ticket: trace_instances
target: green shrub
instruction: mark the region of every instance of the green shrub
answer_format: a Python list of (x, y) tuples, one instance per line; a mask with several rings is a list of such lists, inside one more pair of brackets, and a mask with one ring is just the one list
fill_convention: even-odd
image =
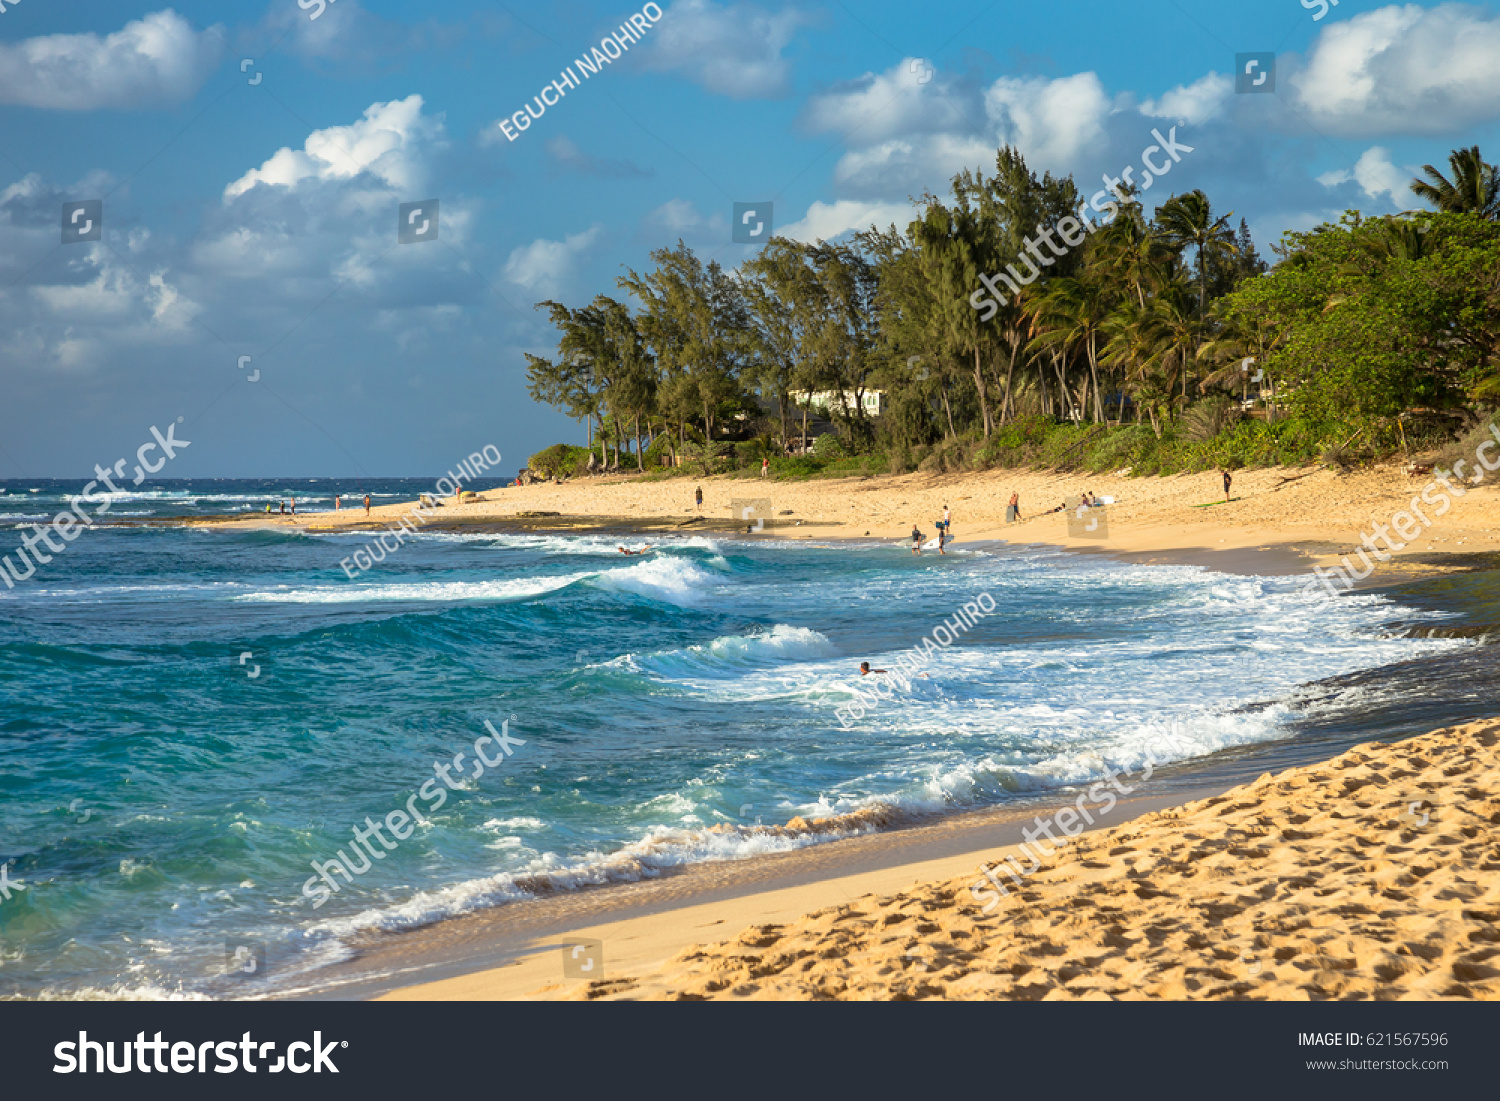
[(816, 438), (813, 443), (813, 454), (820, 459), (834, 460), (848, 457), (849, 451), (839, 437), (832, 433), (827, 433)]
[(570, 476), (586, 472), (589, 455), (594, 454), (597, 463), (597, 454), (587, 448), (558, 443), (534, 454), (527, 460), (527, 469), (550, 478), (560, 476)]

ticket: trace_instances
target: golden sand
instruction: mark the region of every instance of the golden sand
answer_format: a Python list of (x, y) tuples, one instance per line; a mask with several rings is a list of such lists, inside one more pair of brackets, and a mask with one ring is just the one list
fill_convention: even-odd
[(1141, 817), (1118, 829), (1085, 835), (1058, 853), (986, 915), (970, 889), (974, 875), (822, 910), (788, 924), (752, 927), (726, 943), (689, 949), (627, 989), (616, 982), (609, 996), (661, 998), (943, 999), (1493, 999), (1500, 993), (1500, 754), (1500, 721), (1443, 730), (1393, 745), (1366, 744), (1323, 764), (1270, 776), (1217, 797)]
[(1500, 991), (1500, 720), (1435, 731), (1397, 744), (1364, 744), (1330, 760), (1080, 836), (1055, 853), (987, 913), (980, 866), (1015, 850), (971, 854), (966, 871), (949, 865), (947, 879), (891, 890), (911, 869), (884, 869), (788, 891), (672, 910), (620, 925), (577, 930), (554, 943), (597, 936), (614, 955), (601, 982), (560, 982), (553, 950), (509, 967), (396, 991), (393, 998), (758, 999), (1492, 999)]
[[(471, 525), (499, 523), (542, 530), (619, 529), (688, 533), (694, 530), (744, 530), (733, 524), (732, 501), (767, 498), (776, 516), (764, 538), (908, 540), (913, 524), (930, 536), (945, 504), (953, 510), (953, 528), (961, 541), (995, 538), (1124, 552), (1228, 551), (1296, 546), (1315, 562), (1332, 564), (1334, 554), (1352, 552), (1362, 533), (1407, 507), (1430, 481), (1393, 468), (1343, 475), (1324, 469), (1270, 469), (1237, 471), (1228, 504), (1217, 473), (1138, 478), (1003, 470), (972, 474), (822, 479), (796, 482), (722, 476), (704, 479), (603, 478), (487, 491), (472, 503), (457, 505), (450, 496), (433, 515), (437, 523)], [(1428, 507), (1431, 526), (1383, 568), (1437, 568), (1500, 551), (1500, 496), (1493, 484), (1471, 488), (1440, 518)], [(255, 516), (232, 523), (302, 527), (315, 532), (392, 525), (415, 503), (375, 507), (368, 518), (361, 507), (289, 517)], [(1108, 539), (1071, 538), (1064, 514), (1047, 512), (1084, 491), (1117, 499), (1107, 510)], [(1020, 493), (1023, 521), (1007, 525), (1004, 513), (1012, 492)], [(702, 486), (704, 510), (696, 510), (692, 494)], [(521, 517), (527, 513), (558, 513), (557, 517)]]
[[(1333, 760), (1077, 838), (986, 914), (970, 890), (980, 866), (1014, 850), (998, 850), (829, 878), (572, 931), (566, 936), (606, 941), (605, 980), (560, 982), (557, 938), (545, 938), (507, 966), (397, 990), (387, 998), (935, 998), (968, 999), (1121, 998), (1493, 998), (1500, 992), (1500, 770), (1495, 749), (1500, 722), (1486, 722), (1389, 745), (1365, 744)], [(1224, 497), (1218, 473), (1142, 478), (1009, 471), (794, 482), (720, 477), (699, 480), (619, 478), (495, 490), (436, 512), (437, 523), (542, 530), (731, 531), (731, 500), (768, 498), (777, 517), (770, 538), (905, 540), (915, 522), (928, 534), (946, 504), (961, 542), (993, 538), (1153, 556), (1203, 551), (1293, 550), (1311, 563), (1330, 565), (1419, 494), (1429, 481), (1389, 468), (1346, 476), (1327, 470), (1254, 470), (1235, 473), (1231, 502), (1199, 508)], [(1376, 574), (1377, 579), (1495, 564), (1500, 545), (1500, 512), (1494, 485), (1472, 488)], [(410, 504), (375, 508), (234, 521), (323, 531), (394, 525)], [(1113, 498), (1105, 540), (1069, 538), (1063, 514), (1035, 515), (1084, 490)], [(1021, 494), (1022, 523), (1004, 522), (1011, 492)], [(705, 491), (701, 514), (692, 501), (698, 485)]]

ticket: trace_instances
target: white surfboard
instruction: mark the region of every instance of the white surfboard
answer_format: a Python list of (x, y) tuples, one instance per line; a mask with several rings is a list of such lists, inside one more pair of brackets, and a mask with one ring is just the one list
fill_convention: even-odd
[[(922, 545), (922, 549), (927, 550), (935, 550), (939, 548), (939, 539), (935, 537)], [(959, 539), (949, 536), (944, 542), (944, 547), (954, 545)]]

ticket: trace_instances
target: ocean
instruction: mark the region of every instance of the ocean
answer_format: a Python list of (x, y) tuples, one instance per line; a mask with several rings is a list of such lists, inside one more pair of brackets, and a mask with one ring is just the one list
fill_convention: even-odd
[[(243, 994), (231, 971), (263, 973), (265, 989), (317, 990), (319, 969), (348, 956), (350, 939), (374, 929), (408, 929), (483, 907), (524, 906), (538, 894), (648, 877), (691, 862), (744, 859), (841, 835), (767, 830), (798, 817), (840, 817), (846, 834), (888, 822), (1036, 799), (1153, 761), (1185, 772), (1232, 754), (1276, 767), (1493, 713), (1497, 675), (1483, 632), (1500, 620), (1495, 574), (1471, 574), (1313, 604), (1297, 593), (1302, 578), (1250, 577), (994, 542), (916, 558), (893, 545), (651, 535), (653, 554), (621, 556), (648, 538), (423, 531), (352, 580), (339, 564), (371, 536), (204, 530), (169, 524), (88, 529), (0, 601), (0, 997), (200, 998)], [(295, 494), (301, 514), (369, 493), (376, 504), (415, 499), (429, 480), (153, 482), (113, 500), (109, 520), (248, 513)], [(0, 497), (0, 554), (12, 554), (28, 522), (52, 516), (82, 483), (9, 481)], [(923, 673), (860, 698), (859, 661), (896, 671), (919, 646)]]

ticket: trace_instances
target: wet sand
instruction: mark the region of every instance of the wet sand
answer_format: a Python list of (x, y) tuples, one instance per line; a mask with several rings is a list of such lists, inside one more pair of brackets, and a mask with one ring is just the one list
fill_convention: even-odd
[[(1233, 573), (1247, 560), (1261, 563), (1245, 573), (1293, 573), (1316, 565), (1333, 566), (1360, 546), (1360, 536), (1407, 507), (1429, 482), (1394, 468), (1343, 475), (1324, 469), (1269, 469), (1236, 472), (1228, 504), (1217, 473), (1138, 478), (998, 470), (980, 473), (782, 481), (720, 476), (708, 479), (613, 477), (485, 491), (472, 503), (457, 505), (451, 497), (427, 514), (427, 530), (587, 533), (622, 537), (654, 533), (740, 535), (749, 539), (858, 540), (908, 544), (913, 523), (929, 536), (945, 505), (951, 508), (959, 546), (989, 539), (1067, 547), (1139, 561), (1186, 561)], [(1377, 564), (1372, 581), (1387, 583), (1450, 570), (1500, 566), (1500, 492), (1493, 484), (1472, 487), (1416, 539)], [(391, 527), (416, 504), (407, 502), (364, 509), (190, 521), (198, 525), (288, 528), (327, 533)], [(1069, 534), (1067, 513), (1047, 511), (1085, 490), (1117, 500), (1097, 514), (1105, 523), (1092, 534)], [(734, 509), (752, 500), (772, 514), (763, 529), (748, 534)], [(1020, 493), (1023, 520), (1007, 524), (1004, 510), (1012, 492)], [(705, 502), (701, 512), (693, 505), (693, 492), (702, 486)]]
[[(863, 871), (845, 855), (837, 872), (800, 886), (773, 882), (754, 892), (623, 913), (606, 908), (596, 921), (562, 932), (516, 928), (509, 961), (387, 993), (397, 999), (975, 999), (1495, 999), (1500, 985), (1500, 720), (1440, 730), (1392, 745), (1370, 742), (1322, 763), (1299, 767), (1163, 809), (1122, 801), (1116, 818), (1041, 855), (1006, 847), (1005, 828), (993, 823), (962, 832), (996, 847), (942, 855), (909, 841), (904, 860)], [(1024, 878), (1004, 873), (1006, 856), (1033, 872)], [(890, 857), (893, 833), (869, 839)]]

